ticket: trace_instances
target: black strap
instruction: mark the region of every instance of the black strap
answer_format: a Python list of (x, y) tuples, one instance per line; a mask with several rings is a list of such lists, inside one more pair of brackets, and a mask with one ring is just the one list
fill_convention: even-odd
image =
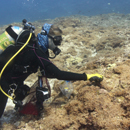
[(11, 24), (10, 26), (6, 28), (7, 33), (14, 39), (16, 40), (18, 36), (12, 29), (11, 27), (13, 26)]
[(30, 66), (29, 65), (23, 66), (24, 65), (19, 65), (15, 64), (14, 67), (14, 71), (18, 73), (18, 72), (21, 73), (28, 73), (29, 70), (30, 72)]

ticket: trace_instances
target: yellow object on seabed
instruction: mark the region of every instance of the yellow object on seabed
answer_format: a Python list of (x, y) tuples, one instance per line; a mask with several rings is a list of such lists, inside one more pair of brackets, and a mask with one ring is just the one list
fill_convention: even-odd
[(64, 95), (68, 98), (70, 98), (71, 95), (73, 91), (73, 86), (71, 82), (72, 81), (63, 81), (60, 86), (60, 89), (63, 94)]

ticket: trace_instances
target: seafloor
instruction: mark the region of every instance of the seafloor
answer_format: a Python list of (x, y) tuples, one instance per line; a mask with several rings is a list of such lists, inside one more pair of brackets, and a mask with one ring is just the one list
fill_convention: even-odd
[[(42, 25), (46, 22), (56, 24), (63, 30), (63, 40), (62, 44), (60, 48), (62, 51), (59, 56), (52, 60), (54, 64), (64, 71), (70, 71), (80, 73), (98, 73), (104, 75), (104, 80), (99, 84), (90, 83), (89, 81), (77, 81), (73, 82), (74, 91), (73, 92), (70, 99), (65, 98), (65, 96), (59, 94), (60, 92), (59, 87), (61, 83), (57, 80), (49, 80), (53, 91), (51, 99), (48, 102), (44, 103), (44, 109), (40, 117), (36, 117), (28, 115), (22, 116), (15, 112), (12, 107), (8, 105), (6, 109), (5, 113), (1, 119), (1, 129), (4, 130), (129, 130), (130, 128), (130, 15), (116, 14), (102, 14), (104, 15), (94, 16), (90, 17), (77, 15), (69, 17), (64, 17), (53, 19), (49, 19), (38, 21), (33, 23), (36, 28), (35, 32), (37, 33), (41, 31)], [(27, 80), (27, 82), (30, 82), (37, 78), (33, 74), (33, 78)], [(1, 27), (1, 34), (7, 26), (6, 24), (5, 26)], [(21, 23), (13, 23), (13, 25), (21, 25)]]

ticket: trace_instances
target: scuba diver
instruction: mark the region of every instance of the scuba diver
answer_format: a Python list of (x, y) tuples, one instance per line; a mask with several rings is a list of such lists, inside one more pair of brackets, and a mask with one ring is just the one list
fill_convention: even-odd
[[(1, 76), (0, 83), (1, 87), (0, 96), (0, 117), (3, 115), (7, 100), (9, 96), (7, 95), (13, 95), (13, 100), (17, 107), (22, 106), (22, 102), (21, 101), (27, 96), (30, 89), (27, 85), (24, 84), (25, 79), (32, 73), (36, 73), (39, 68), (42, 75), (47, 77), (48, 78), (55, 78), (59, 80), (70, 80), (68, 81), (75, 80), (82, 80), (86, 81), (88, 80), (96, 82), (100, 82), (103, 80), (103, 76), (99, 74), (87, 74), (83, 73), (83, 74), (64, 71), (61, 70), (54, 65), (49, 59), (53, 57), (49, 57), (49, 53), (48, 49), (52, 50), (56, 56), (62, 51), (57, 47), (61, 45), (62, 39), (62, 30), (58, 27), (55, 25), (46, 23), (43, 25), (41, 33), (39, 33), (36, 38), (34, 31), (34, 27), (29, 22), (28, 24), (26, 20), (23, 20), (24, 26), (22, 33), (21, 32), (18, 36), (11, 27), (13, 26), (9, 26), (6, 30), (15, 40), (15, 45), (12, 45), (6, 48), (0, 55), (0, 69), (2, 70), (3, 67), (13, 54), (17, 52), (27, 41), (31, 31), (32, 35), (28, 43), (19, 53), (14, 59), (12, 59), (3, 72)], [(37, 105), (41, 106), (44, 100), (49, 98), (50, 96), (49, 92), (45, 94), (48, 90), (48, 88), (37, 88), (36, 91), (40, 93), (36, 94), (41, 96), (42, 97), (37, 96), (37, 100), (41, 100), (37, 101)]]

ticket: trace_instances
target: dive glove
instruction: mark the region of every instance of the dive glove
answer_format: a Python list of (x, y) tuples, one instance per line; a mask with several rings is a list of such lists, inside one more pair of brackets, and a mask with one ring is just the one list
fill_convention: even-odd
[(92, 81), (90, 82), (94, 81), (97, 82), (101, 82), (103, 80), (103, 76), (99, 74), (86, 74), (87, 78), (87, 80)]

